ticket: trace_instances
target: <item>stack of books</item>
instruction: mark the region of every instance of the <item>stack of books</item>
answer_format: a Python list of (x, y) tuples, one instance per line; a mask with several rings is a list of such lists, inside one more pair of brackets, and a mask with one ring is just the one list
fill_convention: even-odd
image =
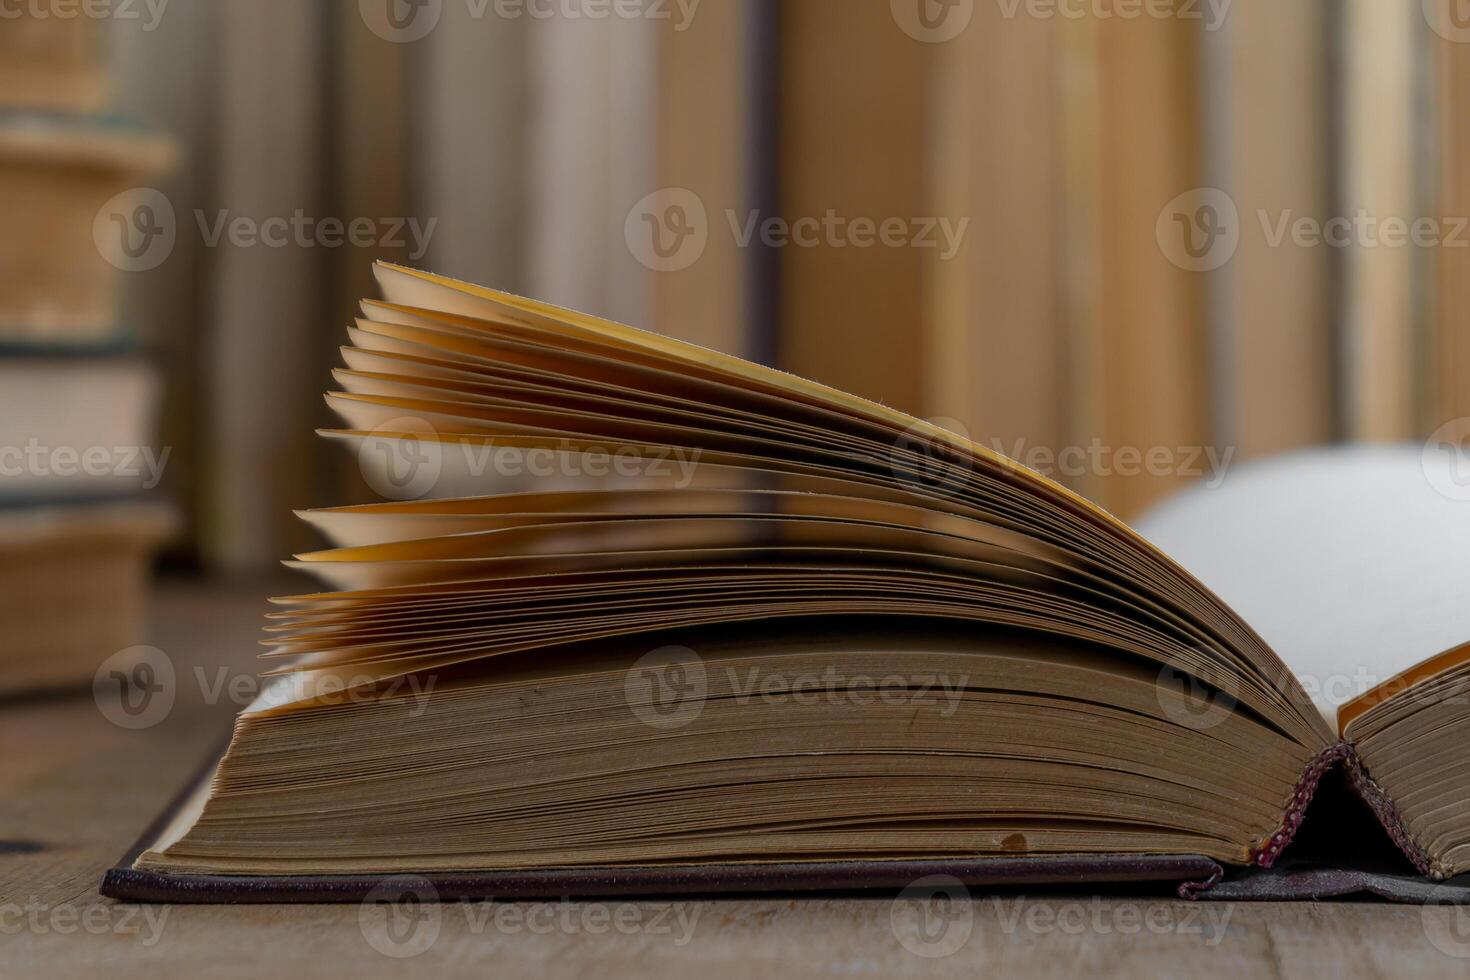
[[(169, 455), (153, 439), (161, 384), (128, 330), (118, 322), (116, 296), (129, 252), (137, 250), (139, 229), (124, 227), (138, 189), (172, 165), (173, 144), (102, 114), (106, 89), (98, 19), (87, 17), (57, 18), (22, 9), (0, 35), (0, 214), (7, 218), (0, 228), (0, 636), (0, 695), (85, 684), (108, 656), (140, 642), (150, 557), (172, 526), (172, 511), (155, 497)], [(126, 232), (135, 236), (126, 249), (106, 238)]]

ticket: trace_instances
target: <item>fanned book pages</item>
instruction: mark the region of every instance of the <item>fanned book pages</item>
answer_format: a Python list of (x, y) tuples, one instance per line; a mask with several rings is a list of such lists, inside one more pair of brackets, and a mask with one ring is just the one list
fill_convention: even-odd
[(365, 301), (328, 401), (344, 424), (322, 436), (356, 454), (386, 502), (302, 513), (333, 545), (290, 562), (323, 580), (325, 591), (279, 599), (267, 627), (272, 684), (239, 718), (227, 753), (107, 880), (118, 897), (211, 900), (360, 897), (377, 875), (421, 873), (448, 895), (892, 886), (931, 870), (971, 881), (1185, 879), (1187, 894), (1207, 893), (1226, 867), (1272, 866), (1293, 838), (1324, 775), (1344, 788), (1329, 804), (1372, 812), (1377, 843), (1395, 842), (1403, 879), (1436, 880), (1470, 869), (1470, 766), (1438, 768), (1439, 793), (1396, 803), (1380, 790), (1379, 767), (1410, 767), (1423, 732), (1464, 747), (1470, 719), (1461, 697), (1470, 673), (1458, 653), (1427, 665), (1412, 682), (1368, 699), (1349, 725), (1373, 746), (1361, 754), (1333, 728), (1283, 661), (1221, 600), (1130, 529), (1081, 497), (1004, 457), (915, 418), (796, 377), (626, 326), (394, 265), (377, 266), (383, 301)]

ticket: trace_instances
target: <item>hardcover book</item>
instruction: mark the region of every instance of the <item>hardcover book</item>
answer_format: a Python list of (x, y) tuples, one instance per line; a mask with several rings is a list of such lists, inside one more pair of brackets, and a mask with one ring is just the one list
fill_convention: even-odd
[[(423, 875), (441, 898), (900, 886), (928, 872), (972, 882), (1174, 880), (1186, 895), (1253, 897), (1371, 890), (1411, 899), (1470, 869), (1470, 646), (1432, 657), (1325, 717), (1283, 659), (1220, 598), (1125, 524), (1050, 479), (929, 423), (797, 377), (626, 326), (407, 268), (377, 265), (384, 300), (364, 302), (328, 401), (344, 424), (321, 435), (355, 452), (385, 502), (303, 512), (332, 545), (289, 562), (323, 581), (322, 591), (279, 599), (267, 625), (271, 684), (238, 719), (227, 751), (106, 880), (104, 892), (122, 898), (186, 901), (358, 900), (386, 875)], [(1327, 864), (1306, 878), (1264, 877), (1308, 823), (1344, 824), (1352, 808), (1391, 856), (1381, 871)]]
[(110, 116), (77, 118), (39, 113), (0, 113), (0, 211), (8, 219), (0, 239), (0, 345), (33, 344), (84, 348), (117, 340), (116, 296), (121, 268), (143, 269), (142, 260), (166, 254), (165, 246), (176, 232), (173, 215), (165, 214), (161, 193), (137, 185), (157, 178), (171, 168), (177, 150), (170, 141)]
[(143, 632), (147, 608), (147, 586), (153, 555), (176, 527), (173, 508), (153, 495), (170, 455), (156, 446), (155, 430), (160, 388), (156, 372), (140, 357), (108, 351), (93, 355), (68, 348), (0, 351), (0, 635), (0, 697), (86, 686), (106, 656), (135, 645)]
[(14, 503), (0, 499), (0, 626), (6, 639), (0, 646), (0, 698), (85, 687), (92, 683), (102, 661), (109, 655), (132, 647), (144, 632), (150, 567), (155, 552), (175, 529), (176, 519), (170, 506), (136, 496), (93, 499), (72, 499)]

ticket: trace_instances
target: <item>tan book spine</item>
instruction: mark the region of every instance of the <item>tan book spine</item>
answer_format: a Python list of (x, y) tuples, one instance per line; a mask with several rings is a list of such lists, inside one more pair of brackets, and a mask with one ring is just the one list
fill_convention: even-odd
[[(830, 212), (840, 219), (909, 220), (925, 216), (923, 115), (924, 63), (931, 47), (902, 32), (886, 3), (854, 4), (844, 0), (785, 0), (781, 5), (779, 178), (782, 220), (790, 222), (820, 220)], [(780, 248), (779, 367), (912, 413), (924, 411), (923, 342), (924, 256), (913, 247), (834, 247), (820, 231), (816, 248), (790, 244)]]

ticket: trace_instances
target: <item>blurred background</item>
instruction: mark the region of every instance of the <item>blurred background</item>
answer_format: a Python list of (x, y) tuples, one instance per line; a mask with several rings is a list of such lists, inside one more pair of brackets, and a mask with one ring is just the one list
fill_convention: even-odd
[[(161, 544), (165, 567), (237, 575), (261, 571), (313, 542), (290, 510), (369, 499), (354, 460), (312, 436), (333, 420), (320, 399), (359, 298), (372, 295), (370, 261), (382, 257), (575, 307), (761, 361), (936, 420), (1054, 476), (1127, 519), (1182, 485), (1217, 478), (1226, 466), (1320, 443), (1420, 441), (1470, 409), (1470, 7), (1460, 0), (99, 0), (19, 0), (0, 7), (0, 196), (9, 229), (0, 256), (0, 446), (31, 447), (24, 467), (7, 469), (9, 568), (28, 571), (34, 508), (84, 501), (40, 535), (73, 533), (71, 580), (101, 553), (116, 555), (108, 582), (134, 581)], [(56, 446), (105, 447), (113, 464), (98, 479), (68, 479)], [(95, 501), (168, 509), (98, 525)], [(118, 458), (132, 445), (149, 447), (129, 471)]]

